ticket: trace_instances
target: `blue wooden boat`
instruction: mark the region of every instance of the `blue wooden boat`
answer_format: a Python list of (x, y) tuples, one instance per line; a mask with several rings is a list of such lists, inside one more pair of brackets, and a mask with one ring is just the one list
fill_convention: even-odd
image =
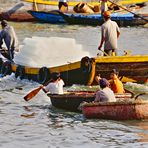
[(52, 11), (47, 12), (41, 11), (35, 11), (29, 10), (28, 12), (35, 18), (39, 21), (48, 23), (57, 24), (61, 24), (66, 23), (66, 22), (62, 15), (59, 14), (59, 11), (54, 10)]
[[(80, 13), (70, 14), (64, 13), (63, 15), (61, 12), (61, 14), (65, 20), (68, 24), (87, 25), (98, 26), (96, 25), (101, 25), (103, 23), (103, 19), (101, 15), (102, 14), (78, 14)], [(111, 16), (111, 20), (115, 21), (117, 22), (119, 26), (132, 26), (143, 25), (147, 23), (148, 21), (148, 15), (141, 16), (145, 19), (142, 19), (138, 17), (137, 18), (134, 14), (130, 13), (119, 13), (115, 12), (117, 13), (112, 13)]]
[[(95, 26), (100, 25), (104, 22), (103, 21), (102, 17), (100, 13), (94, 14), (76, 13), (63, 13), (57, 10), (55, 10), (47, 12), (39, 11), (35, 11), (29, 10), (28, 12), (39, 21), (44, 22), (58, 24), (68, 23), (69, 24), (86, 25), (90, 25)], [(119, 26), (128, 26), (143, 25), (147, 23), (146, 19), (148, 18), (148, 15), (144, 15), (145, 20), (138, 17), (135, 17), (134, 14), (130, 13), (124, 13), (116, 12), (111, 14), (111, 19), (117, 22)]]

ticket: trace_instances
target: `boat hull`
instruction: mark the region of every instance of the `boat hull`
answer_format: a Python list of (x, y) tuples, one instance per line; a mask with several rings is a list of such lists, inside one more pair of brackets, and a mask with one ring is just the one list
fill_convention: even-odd
[[(89, 25), (93, 26), (102, 25), (103, 23), (103, 19), (101, 15), (102, 14), (69, 14), (63, 13), (65, 14), (61, 14), (68, 24), (83, 25)], [(115, 13), (111, 15), (111, 20), (116, 21), (119, 26), (132, 26), (145, 25), (148, 21), (146, 21), (140, 18), (136, 17), (134, 17), (134, 15), (129, 13), (125, 14)], [(140, 16), (143, 17), (144, 19), (148, 19), (148, 16), (144, 15), (146, 16)]]
[[(49, 98), (50, 97), (52, 105), (58, 108), (64, 109), (67, 110), (76, 112), (80, 112), (81, 111), (80, 108), (80, 104), (83, 102), (90, 102), (94, 101), (95, 97), (95, 92), (91, 91), (93, 92), (78, 91), (80, 92), (67, 92), (69, 93), (58, 95), (60, 94), (47, 94)], [(133, 96), (129, 93), (124, 93), (126, 94), (116, 94), (116, 98), (120, 100), (125, 100), (130, 98)]]
[(83, 105), (82, 110), (83, 115), (87, 118), (95, 118), (102, 119), (119, 120), (123, 120), (142, 119), (148, 119), (148, 102), (139, 101), (134, 101), (132, 102), (124, 102), (126, 103), (120, 102), (101, 103), (91, 104), (87, 104)]
[(35, 18), (39, 21), (48, 23), (57, 24), (61, 24), (66, 23), (66, 22), (62, 16), (60, 15), (59, 15), (58, 11), (54, 10), (56, 11), (45, 12), (41, 11), (35, 11), (29, 10), (28, 12)]
[[(10, 68), (9, 72), (10, 74), (10, 70), (15, 73), (16, 77), (19, 76), (22, 78), (26, 78), (30, 80), (30, 79), (38, 82), (42, 84), (46, 83), (50, 78), (52, 72), (59, 72), (61, 73), (61, 77), (64, 81), (66, 85), (80, 84), (85, 85), (95, 85), (98, 83), (95, 81), (95, 77), (100, 74), (102, 75), (100, 76), (105, 78), (110, 79), (110, 74), (113, 68), (120, 70), (119, 71), (119, 77), (122, 82), (129, 82), (144, 83), (147, 81), (148, 77), (148, 55), (139, 56), (141, 55), (133, 56), (113, 56), (115, 57), (109, 56), (104, 57), (88, 58), (87, 56), (87, 61), (85, 61), (86, 57), (83, 57), (80, 61), (72, 63), (69, 63), (65, 65), (62, 65), (54, 67), (44, 67), (38, 68), (25, 66), (16, 64), (9, 62), (6, 64), (2, 62), (0, 66), (3, 70), (6, 76), (8, 71), (8, 65), (7, 67), (8, 63)], [(86, 62), (90, 63), (89, 64), (88, 66), (83, 65)]]
[[(48, 23), (57, 24), (64, 24), (69, 23), (67, 24), (85, 25), (89, 25), (93, 26), (102, 25), (103, 21), (101, 14), (91, 14), (73, 13), (63, 13), (57, 10), (55, 10), (47, 12), (39, 11), (35, 11), (29, 10), (28, 12), (35, 18), (39, 21)], [(130, 13), (124, 13), (126, 14), (120, 13), (113, 13), (111, 16), (111, 18), (112, 20), (117, 22), (119, 26), (128, 26), (143, 25), (147, 23), (147, 21), (143, 20), (144, 19), (134, 17), (134, 15)], [(144, 17), (142, 18), (147, 19), (148, 17), (147, 15), (143, 16), (140, 17)]]
[(0, 12), (0, 19), (3, 20), (4, 19), (8, 21), (23, 22), (31, 22), (36, 20), (33, 16), (26, 11), (18, 11), (16, 12), (11, 14), (4, 12)]
[(72, 93), (70, 94), (58, 95), (54, 95), (48, 94), (49, 98), (50, 97), (52, 105), (58, 108), (67, 110), (76, 112), (80, 112), (79, 107), (80, 104), (84, 101), (88, 102), (92, 102), (94, 99), (94, 92), (93, 94), (81, 93), (83, 94)]

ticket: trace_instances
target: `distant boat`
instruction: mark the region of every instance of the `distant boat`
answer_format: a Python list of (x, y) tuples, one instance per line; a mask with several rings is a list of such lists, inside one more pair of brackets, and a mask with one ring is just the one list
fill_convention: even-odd
[(62, 24), (66, 23), (66, 22), (62, 15), (61, 16), (58, 10), (53, 10), (48, 12), (40, 11), (35, 11), (29, 10), (28, 12), (37, 20), (41, 22), (43, 22), (55, 24)]
[[(100, 13), (96, 14), (92, 14), (72, 13), (63, 13), (57, 10), (53, 11), (46, 12), (42, 11), (35, 11), (29, 10), (28, 12), (39, 21), (42, 22), (58, 24), (65, 23), (70, 24), (87, 25), (91, 25), (93, 26), (100, 25), (104, 22), (103, 21), (102, 17)], [(128, 26), (143, 25), (147, 23), (148, 22), (140, 18), (136, 17), (132, 14), (127, 12), (126, 13), (122, 13), (118, 12), (120, 13), (112, 13), (111, 15), (111, 19), (115, 21), (121, 26)], [(146, 15), (142, 17), (148, 18), (148, 15)]]
[[(103, 21), (101, 14), (84, 14), (80, 13), (82, 14), (77, 13), (73, 14), (61, 13), (61, 14), (65, 20), (68, 24), (87, 25), (95, 26), (100, 25), (104, 22)], [(116, 21), (119, 26), (132, 26), (145, 25), (148, 21), (148, 15), (144, 15), (142, 16), (141, 14), (141, 17), (145, 18), (143, 19), (139, 18), (134, 15), (135, 14), (129, 13), (124, 13), (116, 12), (111, 14), (111, 20)]]
[(11, 15), (5, 12), (0, 12), (0, 20), (3, 20), (4, 19), (8, 21), (23, 22), (32, 22), (36, 20), (33, 16), (26, 11), (27, 12), (23, 11), (18, 11), (12, 14)]
[[(35, 2), (37, 4), (52, 5), (58, 5), (58, 1), (53, 1), (55, 0), (51, 1), (53, 0), (24, 0), (22, 1), (34, 3)], [(118, 3), (124, 5), (129, 4), (140, 3), (147, 2), (147, 0), (123, 0)], [(73, 1), (69, 1), (68, 4), (70, 6), (74, 6), (80, 2)], [(94, 5), (98, 5), (99, 2), (86, 2), (89, 4)]]

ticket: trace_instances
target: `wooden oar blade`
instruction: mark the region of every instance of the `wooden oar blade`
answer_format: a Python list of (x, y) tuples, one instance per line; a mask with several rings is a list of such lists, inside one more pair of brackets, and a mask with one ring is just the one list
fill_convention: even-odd
[(43, 87), (40, 87), (36, 89), (27, 94), (24, 98), (25, 101), (28, 101), (32, 99), (42, 88)]

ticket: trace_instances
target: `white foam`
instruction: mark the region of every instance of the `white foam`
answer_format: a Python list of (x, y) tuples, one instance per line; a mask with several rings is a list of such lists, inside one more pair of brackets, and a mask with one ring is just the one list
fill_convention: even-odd
[(33, 37), (31, 38), (25, 38), (23, 42), (23, 45), (19, 53), (15, 54), (14, 61), (17, 64), (33, 67), (40, 67), (44, 66), (49, 67), (57, 66), (69, 63), (70, 62), (80, 61), (82, 57), (86, 56), (90, 56), (90, 54), (88, 52), (84, 51), (82, 45), (76, 43), (75, 39), (71, 38), (52, 37), (48, 38), (44, 37)]

